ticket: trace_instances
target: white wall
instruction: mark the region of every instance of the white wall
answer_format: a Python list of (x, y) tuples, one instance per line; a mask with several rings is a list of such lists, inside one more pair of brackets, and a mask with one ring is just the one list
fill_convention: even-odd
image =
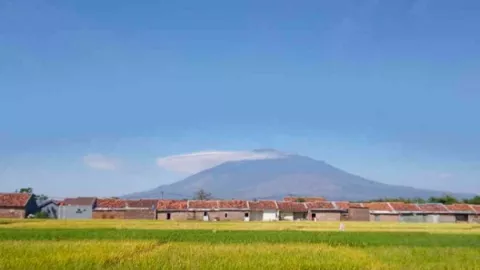
[(293, 221), (294, 219), (294, 217), (293, 212), (280, 212), (280, 220), (288, 220)]
[(263, 221), (272, 221), (277, 220), (277, 211), (275, 210), (264, 210), (263, 213)]

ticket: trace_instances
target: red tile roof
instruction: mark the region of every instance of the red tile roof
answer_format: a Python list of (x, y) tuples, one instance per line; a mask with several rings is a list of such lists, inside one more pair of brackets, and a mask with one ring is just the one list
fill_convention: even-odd
[(310, 202), (325, 201), (325, 198), (321, 197), (285, 197), (283, 201), (290, 202), (297, 202), (298, 200), (302, 200), (304, 202)]
[(402, 202), (390, 202), (390, 204), (395, 211), (406, 212), (417, 212), (421, 211), (419, 207), (415, 204), (411, 204)]
[(111, 209), (115, 208), (116, 209), (121, 208), (125, 208), (126, 206), (126, 202), (125, 200), (115, 199), (97, 199), (96, 208), (107, 208)]
[(349, 208), (349, 202), (347, 201), (337, 201), (339, 202), (334, 202), (338, 209), (340, 209), (345, 210)]
[(363, 208), (366, 207), (362, 204), (364, 203), (349, 203), (349, 208)]
[(239, 200), (220, 200), (219, 203), (219, 208), (222, 209), (246, 209), (248, 208), (247, 201)]
[(475, 211), (477, 214), (480, 214), (480, 205), (470, 205)]
[(304, 203), (297, 202), (279, 201), (278, 203), (277, 201), (278, 208), (280, 211), (299, 212), (307, 212), (307, 209)]
[(249, 201), (249, 206), (251, 210), (270, 210), (277, 209), (277, 206), (275, 201)]
[(142, 200), (129, 200), (125, 202), (127, 202), (127, 206), (131, 208), (146, 208), (151, 209), (152, 207), (156, 207), (157, 205), (158, 200), (152, 200), (148, 199), (146, 200), (140, 199)]
[(447, 209), (452, 212), (474, 212), (472, 208), (467, 204), (453, 204), (451, 205), (446, 205)]
[(157, 210), (187, 210), (187, 203), (189, 203), (185, 200), (159, 200), (157, 206)]
[(21, 208), (25, 207), (29, 200), (32, 195), (27, 193), (0, 193), (0, 207), (4, 207)]
[(188, 207), (192, 209), (217, 209), (219, 208), (219, 204), (217, 200), (192, 200), (188, 201)]
[(373, 202), (369, 203), (364, 203), (364, 206), (368, 208), (372, 211), (380, 211), (393, 212), (391, 208), (390, 207), (387, 202)]
[(64, 200), (62, 205), (80, 205), (84, 206), (89, 205), (93, 206), (96, 200), (96, 198), (92, 197), (78, 197), (76, 198), (67, 198)]
[(422, 212), (436, 213), (447, 212), (448, 212), (447, 208), (442, 204), (435, 203), (432, 203), (428, 204), (418, 204), (418, 206)]
[(329, 202), (326, 201), (322, 202), (308, 202), (304, 204), (307, 206), (307, 209), (335, 209), (335, 207), (332, 202)]

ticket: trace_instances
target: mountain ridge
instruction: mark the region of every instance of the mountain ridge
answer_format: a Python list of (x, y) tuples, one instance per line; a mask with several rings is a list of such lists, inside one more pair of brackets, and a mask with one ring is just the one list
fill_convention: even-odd
[(455, 193), (415, 188), (406, 186), (387, 184), (367, 179), (335, 167), (323, 161), (316, 160), (309, 157), (296, 154), (289, 154), (272, 149), (257, 149), (252, 151), (269, 152), (279, 154), (277, 158), (233, 161), (228, 161), (189, 176), (182, 180), (168, 185), (163, 185), (148, 191), (125, 195), (124, 198), (190, 198), (198, 189), (203, 189), (211, 193), (216, 197), (224, 199), (280, 199), (291, 194), (302, 196), (322, 196), (331, 200), (364, 200), (384, 198), (388, 197), (423, 198), (442, 195), (448, 193), (461, 198), (475, 196), (471, 194)]

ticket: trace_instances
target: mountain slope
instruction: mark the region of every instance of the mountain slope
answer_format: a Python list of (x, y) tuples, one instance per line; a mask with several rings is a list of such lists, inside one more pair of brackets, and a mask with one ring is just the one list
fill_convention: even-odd
[[(125, 196), (127, 198), (159, 198), (163, 196), (167, 198), (188, 198), (201, 188), (211, 193), (216, 197), (226, 199), (236, 198), (241, 199), (268, 199), (279, 199), (290, 194), (301, 196), (323, 196), (331, 200), (362, 200), (389, 197), (421, 197), (440, 196), (445, 192), (418, 189), (402, 186), (389, 185), (369, 180), (349, 173), (334, 167), (322, 161), (318, 161), (304, 156), (286, 154), (276, 159), (248, 160), (227, 162), (212, 168), (205, 170), (173, 184), (161, 186), (152, 190)], [(472, 196), (469, 194), (458, 194), (458, 196), (465, 197)], [(275, 151), (266, 149), (258, 151)]]

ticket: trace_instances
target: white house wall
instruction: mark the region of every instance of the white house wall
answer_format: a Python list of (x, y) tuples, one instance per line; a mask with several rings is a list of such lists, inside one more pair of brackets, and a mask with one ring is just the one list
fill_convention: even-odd
[(263, 213), (263, 221), (272, 221), (277, 220), (277, 211), (275, 210), (264, 210)]

